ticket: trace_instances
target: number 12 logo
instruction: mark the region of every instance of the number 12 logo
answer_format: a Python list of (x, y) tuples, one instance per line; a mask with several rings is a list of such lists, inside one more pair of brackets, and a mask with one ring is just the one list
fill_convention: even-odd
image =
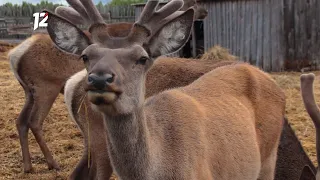
[[(33, 14), (34, 20), (34, 30), (35, 30), (39, 27), (47, 27), (47, 23), (46, 22), (48, 18), (48, 13), (35, 13)], [(40, 17), (44, 17), (43, 18), (40, 22), (39, 24), (39, 21)]]

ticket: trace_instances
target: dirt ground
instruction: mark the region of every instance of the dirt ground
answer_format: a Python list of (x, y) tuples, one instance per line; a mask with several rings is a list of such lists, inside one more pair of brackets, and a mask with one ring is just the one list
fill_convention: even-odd
[[(29, 142), (30, 150), (34, 172), (29, 174), (24, 174), (22, 167), (22, 159), (18, 135), (15, 126), (15, 122), (24, 104), (24, 93), (21, 87), (13, 75), (9, 68), (9, 63), (6, 57), (7, 51), (10, 47), (6, 46), (0, 54), (0, 179), (66, 179), (79, 160), (82, 153), (83, 146), (82, 141), (82, 135), (75, 124), (68, 116), (62, 94), (58, 97), (44, 123), (44, 132), (46, 141), (55, 158), (60, 165), (62, 171), (47, 170), (46, 162), (33, 136), (29, 132)], [(302, 101), (300, 93), (299, 77), (301, 73), (293, 72), (286, 72), (284, 73), (273, 73), (272, 75), (279, 84), (284, 89), (287, 98), (286, 115), (308, 154), (314, 163), (316, 163), (315, 140), (315, 130), (312, 122), (305, 110)], [(320, 72), (314, 72), (317, 76), (315, 87), (315, 95), (317, 100), (320, 101)]]

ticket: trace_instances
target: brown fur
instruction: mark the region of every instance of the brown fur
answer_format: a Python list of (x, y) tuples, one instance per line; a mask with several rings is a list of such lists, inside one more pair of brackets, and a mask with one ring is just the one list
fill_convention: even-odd
[[(77, 56), (67, 54), (57, 49), (52, 43), (50, 37), (46, 34), (39, 34), (31, 37), (30, 39), (34, 39), (34, 44), (24, 53), (19, 61), (17, 68), (12, 70), (17, 72), (22, 81), (19, 82), (27, 85), (25, 89), (26, 95), (31, 100), (27, 100), (25, 106), (21, 112), (17, 121), (17, 127), (19, 131), (20, 138), (25, 137), (21, 142), (22, 143), (23, 159), (25, 172), (31, 171), (31, 164), (28, 146), (24, 144), (27, 143), (27, 138), (24, 134), (28, 131), (24, 128), (29, 128), (30, 124), (25, 121), (33, 122), (34, 126), (41, 130), (43, 122), (59, 92), (63, 92), (64, 83), (71, 75), (84, 68), (82, 63)], [(215, 67), (214, 62), (207, 61), (189, 60), (178, 58), (173, 58), (168, 61), (157, 61), (150, 71), (151, 75), (155, 76), (158, 74), (168, 74), (163, 77), (162, 83), (156, 83), (160, 81), (150, 79), (148, 87), (147, 96), (159, 92), (168, 88), (176, 87), (188, 84), (194, 80)], [(128, 23), (119, 23), (118, 26), (122, 31), (109, 28), (109, 33), (113, 36), (123, 36), (128, 33), (132, 25)], [(87, 160), (81, 160), (71, 177), (75, 177), (79, 172), (84, 172), (87, 167)], [(48, 161), (50, 168), (57, 166), (49, 151)], [(95, 170), (95, 166), (90, 167), (90, 174), (94, 174)], [(31, 109), (34, 104), (39, 104), (33, 111)], [(39, 49), (52, 49), (49, 51), (39, 51)], [(85, 152), (82, 158), (88, 158)], [(16, 49), (13, 49), (10, 54), (14, 54)], [(87, 126), (80, 128), (86, 130)], [(14, 60), (9, 55), (10, 61)], [(85, 122), (77, 122), (78, 125)], [(222, 62), (228, 64), (233, 62)], [(158, 80), (162, 78), (154, 77)], [(37, 101), (33, 101), (36, 96)], [(22, 133), (20, 129), (25, 129)], [(87, 31), (85, 34), (90, 35)], [(30, 113), (35, 115), (30, 116)], [(40, 118), (38, 114), (41, 114)], [(27, 150), (24, 150), (25, 146)]]
[[(74, 92), (79, 88), (78, 84), (83, 84), (92, 108), (101, 113), (106, 127), (107, 149), (113, 169), (120, 179), (263, 179), (273, 179), (276, 162), (277, 150), (280, 138), (285, 110), (285, 98), (284, 94), (271, 77), (257, 68), (243, 63), (223, 66), (205, 74), (189, 85), (182, 87), (162, 92), (145, 100), (145, 84), (146, 74), (156, 57), (174, 52), (180, 48), (189, 38), (194, 16), (194, 10), (190, 9), (176, 16), (172, 16), (159, 28), (159, 32), (153, 33), (150, 25), (158, 2), (150, 0), (145, 7), (140, 18), (135, 25), (138, 29), (133, 29), (127, 38), (121, 39), (115, 38), (113, 42), (101, 44), (107, 38), (98, 26), (94, 26), (96, 37), (91, 45), (80, 32), (76, 36), (60, 33), (68, 29), (73, 32), (77, 33), (76, 28), (58, 17), (49, 15), (49, 20), (52, 24), (49, 28), (50, 36), (58, 46), (68, 52), (81, 54), (85, 63), (88, 74), (83, 73), (81, 77), (74, 76), (67, 83), (65, 91), (65, 97), (68, 104), (72, 101)], [(176, 0), (158, 11), (162, 12), (177, 9), (180, 1)], [(69, 105), (69, 111), (74, 111), (73, 107)], [(71, 39), (67, 42), (60, 42), (64, 39)], [(160, 14), (156, 17), (166, 17)]]
[[(185, 86), (189, 84), (199, 77), (211, 70), (221, 66), (236, 63), (232, 61), (221, 62), (216, 64), (209, 61), (189, 60), (178, 58), (159, 58), (154, 64), (148, 72), (146, 79), (146, 97), (149, 97), (167, 89)], [(316, 173), (316, 169), (309, 158), (288, 122), (285, 118), (278, 151), (278, 155), (276, 169), (275, 180), (281, 180), (285, 179), (298, 180), (301, 174), (301, 171), (305, 165), (308, 165), (311, 169), (313, 173)], [(78, 124), (85, 124), (86, 120), (84, 114), (84, 107), (79, 113), (81, 116), (76, 112), (80, 103), (79, 101), (80, 97), (74, 96), (73, 98), (72, 105), (74, 108), (74, 116), (76, 117)], [(102, 127), (102, 116), (98, 115), (92, 117), (89, 114), (88, 118), (92, 123), (99, 127)], [(78, 94), (83, 95), (85, 92), (82, 86), (76, 88), (75, 92)], [(108, 155), (103, 158), (97, 160), (99, 161), (108, 162), (109, 160)], [(302, 177), (308, 178), (310, 175), (307, 168)], [(107, 140), (104, 138), (95, 138), (94, 141), (99, 141), (103, 143)], [(87, 154), (83, 154), (83, 158), (86, 158), (85, 163), (87, 162)], [(89, 101), (86, 101), (87, 107), (90, 107)], [(95, 163), (93, 160), (91, 169), (93, 169)], [(91, 128), (90, 132), (99, 130)], [(86, 129), (89, 127), (86, 126), (81, 129)], [(91, 146), (91, 150), (97, 147)], [(88, 108), (89, 112), (93, 109)], [(104, 148), (107, 148), (106, 143)], [(87, 165), (83, 166), (87, 168)], [(307, 177), (305, 174), (307, 171)]]
[[(59, 93), (61, 92), (66, 81), (71, 75), (83, 69), (84, 66), (78, 56), (66, 53), (56, 48), (48, 34), (36, 34), (23, 42), (32, 41), (31, 45), (27, 47), (23, 47), (25, 51), (21, 54), (19, 46), (11, 50), (8, 57), (12, 64), (11, 68), (21, 85), (22, 85), (26, 95), (26, 102), (16, 122), (20, 140), (22, 151), (24, 167), (24, 172), (30, 172), (32, 168), (28, 145), (28, 130), (31, 129), (46, 159), (49, 169), (59, 169), (58, 165), (53, 158), (51, 153), (45, 142), (43, 135), (42, 126), (43, 122)], [(133, 25), (130, 23), (119, 23), (117, 24), (113, 24), (108, 27), (108, 32), (113, 36), (121, 37), (127, 35)], [(90, 36), (88, 32), (85, 33)]]
[[(204, 61), (183, 59), (181, 58), (159, 58), (154, 65), (149, 71), (147, 75), (146, 90), (146, 97), (149, 97), (158, 93), (164, 90), (187, 85), (189, 84), (205, 73), (218, 67), (235, 63), (234, 61), (228, 61), (216, 63)], [(91, 134), (91, 142), (93, 142), (90, 147), (93, 156), (93, 152), (99, 152), (101, 158), (92, 158), (90, 172), (94, 172), (100, 174), (105, 171), (108, 171), (108, 165), (106, 162), (110, 162), (109, 157), (105, 154), (101, 153), (101, 149), (107, 150), (106, 137), (100, 135), (104, 132), (103, 125), (103, 120), (100, 114), (93, 111), (88, 100), (83, 103), (87, 104), (83, 105), (79, 112), (77, 112), (81, 102), (80, 100), (85, 93), (84, 86), (81, 84), (74, 89), (74, 94), (71, 102), (66, 102), (67, 104), (71, 103), (72, 113), (78, 125), (83, 131), (85, 139), (85, 144), (87, 145), (88, 125), (87, 120), (91, 121), (90, 132), (97, 132), (98, 136), (97, 137)], [(83, 161), (83, 169), (77, 173), (90, 170), (86, 169), (88, 158), (88, 147), (85, 145), (85, 152), (82, 157)], [(105, 165), (100, 167), (101, 170), (97, 170), (98, 164), (102, 163), (106, 163)], [(87, 117), (85, 115), (85, 106), (86, 106), (89, 113)], [(108, 175), (101, 175), (100, 178), (106, 179)], [(161, 74), (161, 76), (157, 75)]]
[[(42, 125), (44, 120), (59, 92), (63, 92), (64, 83), (70, 76), (84, 67), (81, 63), (79, 63), (76, 56), (67, 54), (57, 49), (52, 43), (48, 35), (44, 34), (37, 34), (28, 39), (33, 41), (32, 45), (25, 48), (23, 54), (13, 49), (9, 55), (9, 58), (12, 64), (16, 63), (16, 65), (12, 66), (12, 70), (15, 74), (17, 79), (23, 87), (26, 94), (26, 102), (16, 122), (19, 134), (23, 157), (24, 169), (25, 172), (30, 172), (32, 168), (28, 144), (28, 135), (27, 133), (30, 127), (34, 134), (39, 145), (47, 161), (49, 169), (59, 169), (58, 165), (55, 161), (43, 138)], [(119, 37), (125, 36), (129, 33), (133, 23), (120, 23), (116, 24), (108, 25), (108, 32), (110, 36)], [(86, 32), (85, 33), (90, 37), (90, 33)], [(15, 58), (16, 54), (19, 58)]]
[[(165, 82), (167, 78), (167, 76), (158, 76), (159, 79), (157, 84), (160, 86), (152, 86), (146, 87), (147, 93), (148, 95), (148, 91), (149, 89), (149, 93), (153, 91), (154, 92), (158, 90), (152, 90), (152, 88), (161, 86), (163, 84), (160, 82)], [(277, 134), (279, 135), (280, 134), (281, 122), (281, 117), (282, 119), (281, 115), (277, 121), (276, 119), (276, 124), (273, 125), (279, 128), (273, 128), (273, 129), (274, 135)], [(273, 86), (267, 88), (268, 91), (279, 91), (278, 93), (282, 94), (282, 97), (283, 95), (283, 94), (279, 88), (274, 85), (271, 85)], [(94, 123), (102, 123), (102, 118), (91, 117), (89, 116), (90, 121)], [(160, 95), (160, 97), (155, 100), (154, 99), (155, 97), (146, 101), (151, 102), (152, 102), (150, 105), (155, 102), (161, 101), (161, 99), (166, 99), (163, 97), (164, 98), (160, 98), (164, 95)], [(77, 92), (78, 91), (83, 93), (84, 91), (83, 87), (78, 87), (74, 90)], [(227, 88), (220, 87), (222, 88), (214, 87), (210, 87), (210, 91), (216, 90), (217, 88), (220, 89), (225, 90)], [(154, 68), (158, 67), (156, 66), (152, 67), (149, 74), (148, 75), (147, 79), (153, 78), (149, 76), (154, 73), (151, 72), (153, 69)], [(221, 109), (213, 114), (219, 113), (226, 112), (226, 110), (223, 110), (220, 108)], [(219, 150), (219, 152), (217, 149), (217, 153), (221, 152), (225, 152), (222, 154), (227, 154), (232, 153), (228, 151), (229, 153), (226, 153), (226, 151)], [(270, 82), (265, 84), (264, 87), (270, 85), (269, 83), (273, 84), (274, 82), (270, 80), (269, 80)], [(240, 74), (236, 74), (228, 78), (233, 79), (237, 79), (235, 76)], [(277, 143), (274, 141), (269, 141), (266, 139), (264, 140), (266, 141), (265, 143), (259, 143), (262, 144), (266, 144), (266, 142), (270, 142)], [(196, 179), (211, 179), (209, 178), (201, 178), (201, 175), (200, 175), (196, 177), (198, 178)], [(161, 63), (165, 63), (167, 60), (167, 62), (170, 60), (168, 60), (162, 59), (164, 60), (159, 60), (159, 62), (162, 61)], [(175, 160), (178, 161), (177, 164), (183, 163), (177, 160), (182, 158), (183, 157), (175, 159)], [(258, 122), (257, 121), (258, 126), (264, 126), (264, 122), (263, 124), (261, 124)], [(259, 80), (257, 79), (261, 80), (260, 78), (255, 79), (253, 82), (257, 82)], [(212, 84), (220, 84), (218, 85), (222, 84), (217, 82), (212, 82)], [(277, 111), (283, 110), (284, 106), (281, 108), (277, 110)], [(160, 87), (161, 90), (166, 88), (168, 87)], [(228, 108), (226, 105), (221, 106), (220, 104), (221, 107)], [(172, 107), (167, 104), (166, 106), (167, 108)], [(217, 106), (209, 106), (212, 107), (219, 107), (219, 105), (215, 105)], [(179, 145), (177, 144), (175, 144), (175, 147), (179, 147)], [(270, 144), (270, 146), (275, 146), (275, 144)], [(279, 101), (280, 104), (283, 103), (283, 102), (284, 101)], [(273, 105), (272, 110), (276, 108)], [(178, 143), (181, 141), (175, 141), (175, 143)], [(187, 72), (185, 71), (181, 71), (180, 73)], [(274, 95), (277, 97), (279, 97), (279, 96), (272, 93)], [(241, 82), (238, 78), (237, 83), (238, 82)], [(179, 97), (178, 93), (177, 95), (176, 93), (175, 97), (177, 96)], [(259, 134), (263, 134), (266, 132), (262, 132)], [(193, 124), (192, 129), (193, 129), (195, 128)], [(220, 71), (221, 71), (221, 67), (220, 69), (216, 69)], [(200, 118), (196, 118), (198, 122), (199, 119)], [(256, 101), (259, 102), (263, 102), (262, 100), (260, 101)], [(174, 67), (172, 66), (168, 66), (168, 68), (170, 67)], [(225, 78), (223, 78), (219, 81), (221, 81)], [(221, 91), (219, 91), (215, 93), (219, 93)], [(268, 100), (270, 100), (270, 97), (268, 97)], [(230, 108), (234, 107), (232, 106), (228, 107)], [(172, 125), (170, 126), (174, 127), (176, 126)], [(222, 130), (220, 130), (216, 132), (220, 132)], [(165, 139), (162, 139), (162, 141), (165, 141)], [(260, 157), (264, 157), (265, 159), (265, 155)], [(201, 132), (199, 129), (198, 133)], [(248, 82), (252, 82), (252, 81), (247, 81)], [(156, 146), (157, 147), (161, 149), (160, 147)], [(190, 176), (188, 177), (192, 177), (194, 176)], [(185, 179), (189, 179), (191, 178), (187, 178)], [(222, 178), (218, 178), (216, 179), (220, 179)], [(246, 76), (242, 77), (245, 78)], [(251, 87), (254, 89), (256, 88)], [(263, 93), (263, 90), (262, 92), (259, 93)], [(239, 93), (234, 92), (237, 94)], [(169, 176), (170, 173), (167, 175)], [(264, 77), (264, 76), (265, 75), (261, 76)], [(251, 91), (247, 92), (250, 93), (250, 92)], [(281, 99), (283, 100), (283, 97)], [(272, 104), (274, 104), (273, 101)], [(162, 118), (165, 119), (165, 117)], [(199, 146), (199, 144), (196, 145)], [(133, 160), (132, 160), (133, 162), (135, 161)], [(153, 71), (156, 72), (158, 71)], [(241, 75), (240, 77), (242, 78)], [(273, 90), (276, 89), (278, 90)], [(270, 93), (272, 92), (267, 92)], [(258, 107), (260, 106), (255, 106)], [(159, 117), (161, 116), (156, 116)], [(94, 130), (93, 128), (92, 131)], [(276, 129), (276, 132), (274, 132), (275, 131)], [(219, 147), (221, 146), (216, 146)], [(232, 148), (231, 151), (233, 150)], [(228, 178), (231, 179), (233, 178)], [(178, 72), (177, 74), (179, 74)], [(249, 72), (248, 74), (250, 74)], [(183, 77), (185, 77), (184, 75)], [(256, 83), (252, 83), (254, 84)], [(226, 91), (222, 91), (224, 92)], [(217, 97), (219, 97), (218, 95)], [(89, 103), (88, 101), (87, 103)], [(271, 104), (270, 102), (269, 104)], [(264, 106), (263, 108), (265, 108)], [(74, 109), (76, 109), (75, 107)], [(92, 111), (91, 109), (90, 111)], [(185, 113), (187, 113), (186, 111)], [(234, 121), (233, 119), (232, 121)], [(226, 122), (228, 122), (227, 120)], [(241, 129), (240, 127), (239, 129)], [(237, 144), (236, 142), (235, 144)], [(197, 148), (199, 148), (198, 146)], [(201, 157), (200, 159), (202, 159)], [(172, 163), (171, 161), (170, 163)], [(171, 171), (167, 171), (169, 172)], [(226, 75), (225, 76), (226, 78)], [(174, 87), (174, 84), (173, 85)], [(209, 87), (208, 88), (209, 90)], [(75, 99), (76, 101), (76, 98)], [(83, 111), (82, 112), (83, 114)], [(261, 119), (262, 121), (262, 118)], [(106, 157), (107, 159), (107, 156)]]

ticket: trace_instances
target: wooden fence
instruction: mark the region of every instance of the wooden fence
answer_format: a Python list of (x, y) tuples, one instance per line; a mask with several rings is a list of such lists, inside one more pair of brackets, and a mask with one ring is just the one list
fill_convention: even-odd
[(310, 64), (316, 69), (320, 68), (320, 0), (284, 0), (284, 29), (285, 37), (284, 41), (285, 45), (286, 62), (286, 66), (290, 68), (307, 66), (305, 65)]
[[(33, 17), (0, 17), (0, 38), (25, 38), (29, 36), (33, 33), (34, 33), (33, 28)], [(99, 10), (103, 17), (107, 23), (128, 22), (134, 22), (135, 18), (135, 10), (134, 6), (126, 5), (128, 6), (104, 6), (98, 7)], [(83, 29), (86, 28), (83, 24), (78, 26)], [(42, 31), (46, 28), (41, 28), (38, 30)]]
[(218, 44), (229, 49), (232, 54), (239, 56), (241, 60), (251, 63), (267, 71), (281, 71), (290, 69), (299, 70), (306, 66), (312, 65), (316, 65), (318, 70), (320, 63), (320, 0), (248, 0), (240, 1), (232, 0), (226, 1), (205, 1), (201, 3), (209, 12), (208, 16), (204, 21), (204, 45), (206, 50), (213, 46)]
[(255, 65), (267, 71), (280, 71), (283, 66), (284, 57), (284, 38), (282, 30), (283, 12), (283, 7), (282, 0), (260, 0), (254, 1), (249, 0), (245, 1), (230, 1), (206, 2), (205, 5), (208, 9), (208, 17), (204, 21), (204, 41), (205, 50), (207, 50), (214, 45), (220, 45), (229, 49), (232, 54), (239, 56), (241, 60)]
[[(257, 66), (266, 71), (281, 71), (290, 69), (299, 70), (306, 66), (314, 66), (315, 69), (320, 69), (320, 0), (222, 0), (207, 0), (198, 2), (208, 10), (208, 15), (204, 20), (204, 26), (203, 31), (204, 37), (203, 42), (205, 51), (215, 45), (220, 45), (229, 49), (232, 54), (239, 56), (241, 60), (248, 62)], [(135, 6), (110, 7), (106, 6), (100, 7), (99, 11), (105, 16), (106, 22), (110, 23), (121, 22), (121, 21), (132, 22), (139, 16), (143, 8), (143, 4)], [(0, 18), (0, 37), (3, 29)], [(179, 52), (172, 55), (178, 56)], [(111, 14), (111, 18), (108, 18), (108, 14)]]

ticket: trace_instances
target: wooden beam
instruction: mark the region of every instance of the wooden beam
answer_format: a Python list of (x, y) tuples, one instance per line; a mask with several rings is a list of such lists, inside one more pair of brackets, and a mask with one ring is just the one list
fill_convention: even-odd
[(197, 55), (196, 54), (196, 39), (195, 26), (195, 22), (194, 22), (192, 30), (192, 41), (191, 39), (192, 45), (192, 55), (194, 59)]

